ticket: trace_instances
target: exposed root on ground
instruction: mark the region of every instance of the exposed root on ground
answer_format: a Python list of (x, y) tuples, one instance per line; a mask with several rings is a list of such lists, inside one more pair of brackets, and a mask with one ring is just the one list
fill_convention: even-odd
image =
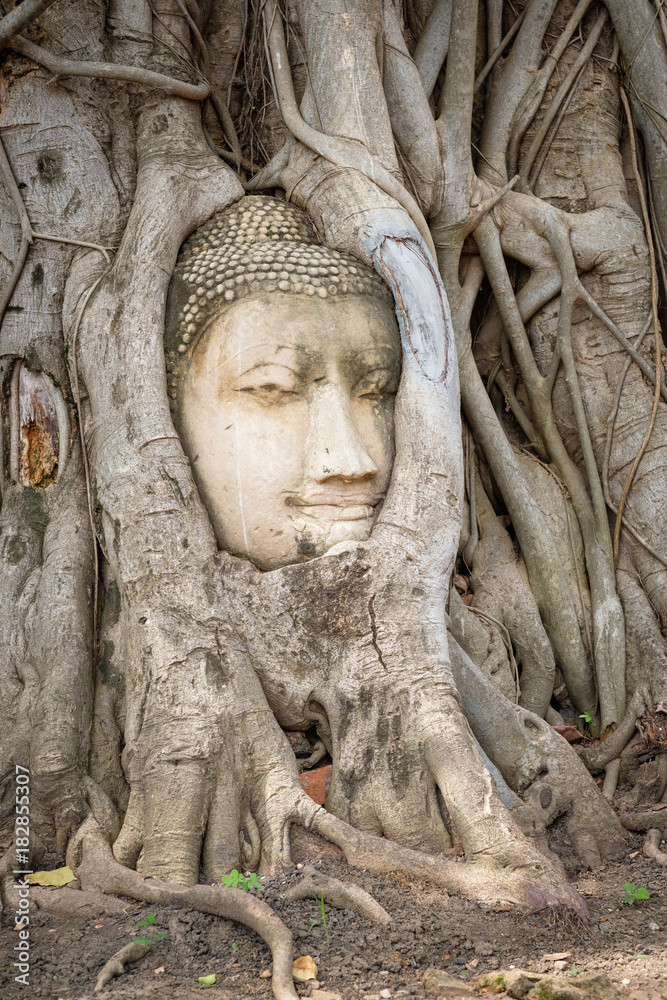
[(645, 856), (655, 860), (659, 865), (667, 866), (667, 852), (661, 850), (661, 844), (663, 837), (663, 832), (659, 828), (649, 829), (642, 845), (642, 852)]
[(606, 769), (608, 765), (620, 755), (634, 734), (637, 720), (645, 710), (645, 705), (650, 702), (648, 693), (643, 688), (637, 690), (626, 710), (624, 717), (616, 730), (603, 741), (577, 750), (581, 760), (592, 774), (596, 774)]
[(309, 866), (304, 869), (303, 881), (286, 892), (285, 898), (289, 900), (299, 900), (311, 898), (322, 899), (328, 904), (341, 909), (349, 909), (370, 920), (388, 926), (392, 918), (371, 895), (355, 885), (348, 885)]
[(125, 964), (138, 961), (146, 955), (152, 949), (152, 943), (142, 943), (132, 942), (115, 953), (105, 964), (99, 974), (96, 983), (95, 992), (101, 991), (114, 977), (122, 975), (125, 971)]
[(473, 863), (462, 863), (418, 852), (353, 828), (321, 808), (315, 816), (311, 829), (328, 839), (342, 849), (348, 863), (376, 874), (402, 872), (428, 881), (478, 902), (493, 903), (510, 903), (535, 909), (566, 906), (584, 919), (587, 915), (587, 909), (583, 900), (569, 884), (563, 872), (555, 863), (543, 856), (538, 860), (524, 855), (523, 863), (505, 864), (490, 854)]
[(658, 830), (667, 831), (667, 802), (650, 805), (644, 805), (640, 808), (628, 810), (619, 810), (620, 821), (626, 829), (634, 831), (651, 831)]
[[(91, 888), (125, 896), (156, 905), (186, 907), (240, 922), (254, 930), (263, 938), (271, 950), (273, 959), (273, 993), (277, 1000), (298, 1000), (292, 977), (292, 959), (293, 941), (291, 932), (265, 903), (249, 894), (228, 887), (195, 885), (190, 887), (178, 886), (143, 876), (117, 862), (96, 821), (89, 817), (82, 825), (68, 848), (68, 863), (75, 865), (75, 871), (84, 889)], [(120, 960), (125, 948), (110, 961)]]
[[(558, 864), (536, 853), (527, 857), (519, 844), (514, 858), (510, 842), (505, 856), (479, 855), (475, 862), (463, 863), (418, 852), (354, 828), (321, 808), (316, 808), (304, 824), (342, 848), (348, 863), (375, 873), (393, 873), (401, 871), (457, 892), (476, 901), (511, 903), (533, 909), (564, 907), (585, 919), (587, 912), (584, 900), (571, 888)], [(96, 820), (89, 815), (70, 842), (67, 859), (85, 891), (91, 890), (128, 897), (155, 905), (186, 907), (240, 922), (256, 931), (267, 943), (273, 955), (273, 992), (277, 1000), (297, 1000), (292, 978), (293, 939), (289, 929), (264, 902), (249, 894), (221, 886), (181, 886), (144, 876), (120, 864), (114, 857), (109, 843)], [(377, 902), (359, 888), (345, 884), (308, 868), (301, 884), (289, 892), (288, 898), (323, 897), (332, 905), (351, 909), (367, 918), (385, 925), (392, 919)], [(146, 950), (129, 945), (112, 957), (100, 974), (96, 988), (100, 989), (115, 975), (122, 974), (124, 963), (144, 957)]]

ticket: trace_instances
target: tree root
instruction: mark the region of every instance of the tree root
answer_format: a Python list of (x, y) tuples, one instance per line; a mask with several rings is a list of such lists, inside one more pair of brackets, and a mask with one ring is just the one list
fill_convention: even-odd
[[(273, 993), (277, 1000), (298, 1000), (292, 978), (292, 961), (293, 941), (291, 932), (265, 902), (231, 887), (198, 885), (185, 887), (163, 882), (157, 879), (147, 878), (117, 862), (96, 821), (90, 816), (78, 830), (68, 849), (68, 863), (72, 865), (84, 889), (91, 888), (161, 906), (184, 906), (242, 923), (256, 931), (267, 943), (273, 955)], [(123, 949), (110, 961), (118, 963), (127, 950)], [(142, 956), (138, 954), (123, 961), (134, 960)]]
[[(86, 891), (67, 885), (55, 891), (48, 887), (41, 887), (32, 885), (30, 895), (31, 906), (51, 917), (83, 918), (87, 920), (103, 916), (120, 916), (126, 906), (121, 900), (98, 891)], [(3, 907), (10, 913), (18, 907), (19, 899), (18, 893), (19, 887), (12, 881), (4, 889)]]
[(331, 841), (342, 849), (348, 863), (377, 874), (403, 872), (428, 881), (478, 902), (496, 903), (503, 902), (536, 909), (566, 906), (586, 920), (588, 910), (583, 900), (568, 883), (563, 873), (545, 856), (539, 861), (525, 857), (525, 865), (506, 865), (490, 856), (468, 863), (462, 863), (422, 853), (353, 828), (321, 808), (315, 815), (311, 829)]
[(285, 898), (289, 900), (298, 900), (312, 898), (319, 899), (323, 897), (324, 901), (337, 908), (351, 910), (368, 919), (387, 926), (392, 918), (372, 896), (356, 885), (348, 885), (309, 866), (304, 869), (304, 876), (301, 882), (286, 892)]
[(663, 831), (657, 828), (653, 828), (648, 830), (647, 834), (642, 845), (642, 852), (645, 856), (654, 860), (660, 865), (667, 866), (667, 853), (661, 849), (660, 845), (663, 838)]
[(307, 759), (299, 760), (298, 763), (298, 768), (300, 772), (312, 768), (324, 758), (328, 752), (324, 743), (320, 739), (313, 745), (311, 754)]
[(618, 757), (633, 735), (637, 718), (645, 711), (647, 695), (642, 689), (637, 689), (630, 703), (620, 724), (614, 732), (601, 743), (577, 751), (583, 763), (592, 774), (596, 774), (606, 769), (609, 764)]
[(102, 63), (65, 59), (21, 37), (16, 37), (9, 43), (9, 47), (59, 76), (90, 77), (142, 84), (149, 87), (163, 90), (166, 94), (197, 101), (205, 99), (211, 93), (208, 83), (193, 84), (168, 77), (162, 74), (136, 66), (124, 66), (114, 63)]
[(667, 803), (659, 803), (652, 805), (645, 805), (637, 809), (619, 811), (619, 819), (626, 829), (634, 831), (651, 831), (656, 830), (663, 831), (667, 830)]
[(2, 17), (2, 23), (0, 27), (0, 49), (5, 47), (11, 39), (24, 30), (52, 4), (55, 0), (28, 0)]
[(122, 975), (125, 971), (125, 964), (138, 961), (146, 955), (152, 949), (152, 943), (140, 943), (132, 942), (115, 953), (104, 965), (98, 976), (95, 987), (95, 992), (101, 991), (114, 977)]
[(614, 797), (618, 783), (621, 764), (621, 758), (616, 758), (607, 765), (605, 772), (605, 776), (602, 791), (604, 798), (611, 803)]
[(656, 375), (653, 403), (647, 429), (624, 486), (618, 505), (614, 534), (614, 565), (618, 566), (620, 535), (625, 505), (636, 473), (649, 441), (654, 428), (661, 396), (661, 357), (662, 345), (658, 312), (658, 279), (654, 245), (646, 200), (638, 166), (633, 122), (625, 89), (621, 85), (619, 89), (628, 124), (634, 174), (641, 206), (651, 266), (651, 282), (652, 312), (655, 337), (655, 353)]
[[(302, 117), (295, 97), (286, 45), (278, 8), (274, 0), (267, 0), (264, 8), (267, 42), (276, 90), (279, 98), (282, 117), (290, 133), (307, 147), (340, 168), (358, 170), (398, 203), (415, 224), (434, 259), (436, 254), (431, 234), (418, 204), (409, 192), (379, 160), (371, 156), (364, 145), (315, 130)], [(259, 185), (265, 186), (266, 182), (264, 175), (257, 174), (254, 180)]]
[[(536, 910), (565, 906), (585, 919), (587, 911), (584, 901), (571, 887), (559, 867), (546, 857), (518, 851), (516, 857), (496, 858), (490, 852), (467, 864), (421, 853), (351, 827), (322, 808), (316, 808), (305, 825), (342, 848), (348, 863), (375, 873), (392, 873), (403, 871), (478, 901), (511, 903)], [(180, 886), (145, 877), (117, 862), (96, 820), (89, 815), (71, 840), (67, 859), (85, 890), (94, 889), (162, 906), (184, 906), (240, 922), (252, 928), (266, 941), (273, 954), (273, 992), (277, 1000), (297, 1000), (292, 979), (292, 933), (264, 902), (248, 894), (220, 886)], [(359, 889), (353, 889), (315, 873), (316, 882), (307, 871), (308, 895), (327, 896), (333, 905), (342, 904), (359, 912), (362, 902), (364, 915), (386, 924), (390, 918), (378, 904)]]

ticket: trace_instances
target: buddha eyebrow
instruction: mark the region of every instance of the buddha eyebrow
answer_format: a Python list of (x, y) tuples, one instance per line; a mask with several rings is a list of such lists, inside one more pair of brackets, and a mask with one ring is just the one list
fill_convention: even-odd
[[(237, 366), (242, 364), (242, 355), (270, 346), (276, 347), (275, 345), (263, 343), (265, 344), (252, 344), (241, 348), (233, 354), (227, 356), (219, 360), (215, 364), (215, 369), (231, 367), (235, 361)], [(294, 352), (296, 349), (289, 345), (282, 345), (277, 347), (275, 356), (268, 361), (265, 357), (257, 361), (244, 371), (248, 371), (254, 368), (273, 364), (282, 365), (285, 367), (290, 367), (284, 362), (278, 359), (278, 355), (282, 355), (283, 352), (288, 351)]]
[(297, 375), (297, 371), (291, 366), (279, 361), (261, 361), (238, 373), (240, 376), (248, 374), (258, 369), (273, 368), (277, 367), (285, 369)]

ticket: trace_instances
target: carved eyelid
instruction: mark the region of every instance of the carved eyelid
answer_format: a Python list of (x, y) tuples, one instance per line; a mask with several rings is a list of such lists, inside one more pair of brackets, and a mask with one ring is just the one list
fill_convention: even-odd
[(245, 389), (261, 388), (263, 383), (267, 385), (275, 385), (279, 387), (289, 384), (289, 390), (293, 387), (297, 380), (297, 374), (292, 368), (278, 363), (273, 362), (255, 366), (239, 376), (238, 381), (238, 387), (241, 392)]
[(383, 367), (375, 369), (361, 378), (355, 386), (355, 391), (359, 392), (370, 391), (374, 389), (380, 392), (385, 391), (390, 387), (397, 387), (398, 381), (398, 373), (392, 369)]

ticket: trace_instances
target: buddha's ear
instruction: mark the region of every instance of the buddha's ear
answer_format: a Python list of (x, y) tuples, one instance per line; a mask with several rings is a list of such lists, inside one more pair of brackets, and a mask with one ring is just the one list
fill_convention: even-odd
[(41, 489), (52, 485), (62, 473), (69, 453), (71, 428), (68, 406), (60, 390), (45, 372), (29, 370), (24, 360), (17, 360), (14, 365), (10, 384), (8, 413), (9, 445), (9, 475), (11, 482), (24, 488)]

